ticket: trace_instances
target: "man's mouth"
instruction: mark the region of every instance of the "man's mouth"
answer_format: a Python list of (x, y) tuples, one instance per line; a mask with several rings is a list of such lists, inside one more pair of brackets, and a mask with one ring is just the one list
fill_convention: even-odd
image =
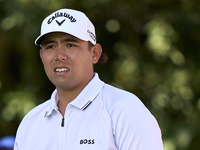
[(67, 68), (57, 68), (56, 67), (55, 72), (65, 72), (70, 70)]

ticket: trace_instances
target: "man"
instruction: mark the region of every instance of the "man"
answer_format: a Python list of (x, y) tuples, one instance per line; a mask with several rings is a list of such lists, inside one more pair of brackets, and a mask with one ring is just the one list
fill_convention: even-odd
[(15, 145), (15, 150), (104, 150), (161, 150), (163, 149), (160, 129), (155, 119), (152, 115), (136, 96), (128, 92), (116, 88), (102, 82), (99, 78), (97, 73), (94, 73), (93, 67), (99, 60), (102, 53), (102, 49), (100, 45), (96, 43), (96, 38), (94, 26), (84, 13), (75, 10), (67, 9), (62, 9), (53, 13), (44, 19), (41, 28), (41, 35), (36, 39), (35, 44), (41, 47), (40, 54), (44, 67), (46, 73), (51, 82), (55, 85), (56, 89), (49, 100), (38, 106), (29, 112), (24, 118), (18, 128)]

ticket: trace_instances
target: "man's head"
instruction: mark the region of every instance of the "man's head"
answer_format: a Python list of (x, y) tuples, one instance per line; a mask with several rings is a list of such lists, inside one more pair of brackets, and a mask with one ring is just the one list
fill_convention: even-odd
[[(70, 9), (61, 9), (51, 14), (44, 19), (42, 23), (41, 30), (41, 34), (37, 38), (35, 41), (35, 43), (37, 46), (41, 46), (43, 39), (48, 35), (52, 33), (59, 32), (63, 33), (67, 33), (80, 39), (84, 41), (88, 41), (89, 49), (95, 45), (97, 41), (95, 32), (95, 28), (94, 26), (87, 16), (83, 13), (79, 11)], [(105, 63), (107, 60), (107, 55), (104, 53), (102, 53), (98, 61), (100, 63)]]
[(93, 68), (93, 64), (96, 64), (100, 60), (104, 60), (101, 58), (102, 50), (100, 45), (96, 43), (96, 38), (94, 26), (84, 13), (75, 10), (67, 9), (62, 9), (53, 13), (44, 19), (41, 28), (41, 35), (36, 39), (35, 44), (41, 46), (40, 54), (46, 73), (51, 82), (55, 85), (57, 89), (74, 90), (82, 90), (86, 84), (90, 81), (93, 76), (94, 72)]

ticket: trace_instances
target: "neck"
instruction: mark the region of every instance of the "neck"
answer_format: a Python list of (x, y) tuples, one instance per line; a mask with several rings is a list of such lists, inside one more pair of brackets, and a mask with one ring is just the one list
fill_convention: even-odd
[(65, 110), (68, 104), (76, 98), (85, 87), (90, 81), (92, 78), (91, 76), (91, 79), (84, 83), (80, 86), (77, 88), (71, 89), (73, 88), (68, 89), (64, 89), (62, 88), (56, 87), (58, 96), (59, 98), (58, 107), (60, 112), (64, 117), (65, 111)]
[(67, 108), (67, 105), (77, 97), (79, 93), (74, 93), (69, 91), (65, 91), (57, 88), (57, 92), (59, 97), (58, 106), (60, 112), (64, 117), (66, 106)]

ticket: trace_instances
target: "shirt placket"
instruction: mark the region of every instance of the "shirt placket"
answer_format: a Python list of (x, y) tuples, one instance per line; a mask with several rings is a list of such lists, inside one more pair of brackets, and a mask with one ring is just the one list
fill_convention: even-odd
[(60, 121), (59, 139), (59, 150), (66, 150), (66, 145), (67, 147), (66, 143), (67, 139), (66, 140), (67, 134), (66, 136), (67, 132), (67, 122), (68, 110), (68, 106), (65, 111), (65, 114), (63, 118), (63, 115), (61, 120)]

